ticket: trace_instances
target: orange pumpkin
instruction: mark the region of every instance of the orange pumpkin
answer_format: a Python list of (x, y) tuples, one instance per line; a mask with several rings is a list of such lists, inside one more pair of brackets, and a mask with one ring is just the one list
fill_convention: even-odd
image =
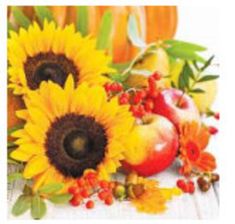
[[(95, 35), (98, 33), (100, 23), (102, 16), (106, 10), (110, 10), (113, 16), (112, 40), (113, 62), (125, 62), (131, 60), (135, 56), (138, 51), (137, 47), (132, 46), (128, 39), (127, 32), (128, 17), (130, 13), (136, 16), (140, 37), (148, 43), (153, 42), (157, 40), (163, 39), (169, 39), (173, 37), (176, 31), (177, 25), (177, 10), (176, 6), (88, 6), (88, 19), (89, 17), (88, 31), (90, 34)], [(76, 21), (77, 13), (77, 8), (73, 6), (48, 6), (52, 11), (54, 17), (57, 22), (60, 26), (64, 26), (66, 24), (73, 23)], [(22, 8), (25, 14), (31, 19), (35, 19), (35, 15), (31, 6), (29, 7), (23, 6)], [(12, 19), (12, 15), (10, 15), (11, 21)]]

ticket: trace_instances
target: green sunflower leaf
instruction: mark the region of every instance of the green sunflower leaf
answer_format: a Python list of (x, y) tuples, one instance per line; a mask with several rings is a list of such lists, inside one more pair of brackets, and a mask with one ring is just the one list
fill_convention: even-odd
[(41, 24), (43, 25), (45, 18), (48, 22), (52, 21), (55, 21), (53, 17), (52, 13), (48, 7), (44, 6), (34, 6), (34, 9), (37, 16)]
[(23, 177), (22, 173), (18, 172), (14, 172), (16, 173), (12, 173), (8, 175), (8, 183), (11, 183), (17, 180), (23, 179)]
[(12, 10), (13, 16), (14, 18), (17, 23), (18, 24), (22, 27), (26, 29), (28, 28), (31, 23), (31, 22), (28, 17), (24, 14), (20, 8), (16, 6), (12, 6)]
[(64, 184), (62, 183), (52, 183), (45, 185), (40, 188), (39, 187), (39, 192), (41, 193), (50, 194), (55, 193), (61, 190), (64, 186)]
[(86, 36), (88, 33), (88, 25), (89, 21), (88, 10), (88, 6), (78, 6), (77, 9), (77, 14), (76, 25), (76, 29), (83, 35), (81, 36)]
[(129, 15), (127, 30), (128, 36), (132, 44), (137, 47), (142, 48), (146, 46), (146, 43), (140, 38), (139, 34), (138, 27), (137, 23), (136, 18), (133, 14)]
[(12, 211), (11, 211), (14, 216), (18, 216), (23, 214), (28, 210), (30, 209), (31, 205), (31, 199), (33, 198), (27, 195), (20, 195), (13, 206)]
[(65, 204), (69, 202), (73, 196), (70, 194), (62, 194), (58, 195), (52, 195), (52, 196), (48, 198), (48, 200), (55, 204)]
[(110, 11), (106, 11), (103, 16), (101, 20), (101, 23), (97, 38), (97, 41), (96, 48), (102, 50), (106, 49), (110, 46), (111, 40), (111, 35), (113, 19), (112, 14)]
[(31, 214), (34, 219), (41, 219), (46, 213), (46, 209), (47, 211), (46, 205), (42, 198), (37, 194), (33, 196), (31, 206)]

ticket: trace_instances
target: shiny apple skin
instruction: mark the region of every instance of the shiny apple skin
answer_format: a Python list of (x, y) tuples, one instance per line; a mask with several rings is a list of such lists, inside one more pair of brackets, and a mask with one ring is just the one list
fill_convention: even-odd
[[(145, 136), (147, 138), (142, 140), (147, 142), (146, 147), (141, 150), (146, 150), (147, 154), (143, 159), (136, 164), (132, 164), (127, 161), (123, 161), (123, 166), (126, 170), (138, 172), (137, 173), (142, 176), (150, 176), (158, 173), (164, 170), (171, 165), (174, 160), (175, 160), (178, 149), (179, 143), (178, 134), (176, 129), (170, 121), (164, 117), (159, 115), (152, 115), (153, 121), (149, 124), (140, 127), (139, 131), (141, 132), (141, 136)], [(155, 131), (155, 136), (151, 135), (149, 137), (148, 133), (150, 129)]]
[[(200, 122), (200, 115), (198, 110), (192, 98), (180, 90), (171, 88), (172, 89), (167, 89), (162, 91), (155, 100), (154, 108), (153, 112), (157, 114), (161, 115), (167, 118), (173, 123), (174, 123), (178, 131), (180, 125), (186, 122), (190, 122), (193, 121)], [(177, 106), (179, 101), (181, 102), (181, 106)]]

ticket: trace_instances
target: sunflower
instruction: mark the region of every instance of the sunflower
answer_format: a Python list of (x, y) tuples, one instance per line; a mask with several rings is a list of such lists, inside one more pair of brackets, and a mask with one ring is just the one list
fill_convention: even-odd
[(168, 200), (172, 199), (173, 196), (176, 196), (181, 194), (181, 193), (180, 189), (176, 188), (161, 188), (158, 186), (158, 182), (154, 180), (148, 179), (139, 176), (135, 185), (137, 189), (136, 192), (136, 197), (134, 197), (131, 201), (138, 211), (141, 212), (152, 214), (162, 213), (167, 209), (166, 204)]
[(84, 38), (79, 33), (75, 31), (75, 27), (73, 24), (69, 25), (64, 28), (57, 27), (53, 21), (49, 23), (45, 20), (42, 30), (36, 22), (29, 26), (28, 30), (20, 28), (19, 33), (11, 31), (9, 40), (8, 41), (8, 58), (10, 67), (8, 71), (10, 84), (9, 87), (14, 89), (14, 94), (24, 94), (27, 87), (32, 90), (38, 89), (41, 82), (51, 80), (63, 87), (68, 75), (69, 74), (73, 74), (73, 78), (76, 85), (85, 81), (91, 84), (99, 84), (103, 85), (109, 79), (103, 75), (114, 71), (108, 67), (111, 58), (105, 55), (103, 51), (97, 50), (95, 48), (96, 41), (88, 36)]
[(214, 156), (210, 153), (205, 151), (209, 141), (210, 135), (208, 128), (206, 126), (198, 124), (197, 122), (189, 122), (191, 123), (186, 123), (180, 127), (180, 150), (179, 148), (180, 153), (179, 158), (182, 160), (183, 164), (180, 170), (181, 173), (185, 175), (189, 175), (193, 170), (196, 171), (201, 171), (206, 172), (214, 170), (216, 167), (216, 161)]
[(135, 120), (129, 111), (129, 106), (119, 105), (116, 96), (108, 101), (104, 88), (98, 85), (91, 87), (85, 82), (77, 87), (74, 87), (74, 79), (70, 74), (63, 88), (51, 81), (42, 83), (37, 91), (28, 90), (25, 99), (26, 109), (17, 111), (17, 116), (26, 121), (24, 128), (13, 133), (13, 137), (18, 138), (15, 142), (19, 147), (11, 153), (11, 157), (15, 159), (26, 163), (23, 175), (26, 179), (34, 178), (34, 191), (43, 185), (55, 182), (62, 182), (68, 187), (72, 185), (76, 179), (82, 176), (85, 171), (90, 170), (94, 170), (100, 179), (109, 179), (109, 174), (114, 173), (119, 166), (122, 159), (124, 150), (128, 150), (125, 144), (128, 134), (133, 127)]

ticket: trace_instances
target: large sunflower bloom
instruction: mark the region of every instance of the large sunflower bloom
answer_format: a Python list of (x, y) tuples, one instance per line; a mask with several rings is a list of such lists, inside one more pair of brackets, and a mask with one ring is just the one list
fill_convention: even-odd
[(185, 175), (189, 175), (193, 170), (198, 171), (206, 172), (214, 170), (216, 167), (216, 161), (214, 156), (210, 153), (205, 151), (209, 141), (210, 134), (207, 127), (196, 122), (190, 122), (192, 123), (187, 123), (181, 126), (180, 129), (180, 156), (179, 156), (183, 163), (182, 168), (181, 166), (180, 172)]
[(8, 72), (10, 77), (9, 80), (10, 82), (9, 87), (14, 88), (14, 94), (24, 94), (27, 87), (28, 89), (34, 90), (38, 88), (41, 82), (50, 80), (62, 86), (63, 86), (67, 78), (68, 74), (72, 74), (76, 85), (85, 81), (91, 84), (99, 84), (103, 85), (108, 79), (103, 75), (114, 71), (107, 66), (110, 62), (110, 57), (106, 56), (103, 51), (97, 50), (95, 48), (96, 41), (88, 36), (84, 38), (77, 32), (76, 32), (73, 24), (69, 25), (64, 28), (57, 27), (53, 21), (49, 23), (45, 20), (42, 30), (36, 22), (29, 26), (28, 30), (20, 28), (19, 33), (11, 31), (8, 43), (8, 60), (10, 66)]
[(37, 91), (28, 90), (25, 99), (26, 109), (18, 111), (16, 115), (26, 121), (24, 128), (13, 133), (13, 137), (18, 138), (15, 143), (19, 146), (16, 150), (12, 152), (11, 157), (15, 159), (26, 163), (23, 175), (26, 179), (34, 178), (34, 190), (38, 189), (42, 185), (55, 182), (62, 182), (68, 187), (73, 184), (75, 180), (83, 175), (84, 171), (92, 169), (96, 171), (99, 179), (108, 179), (110, 174), (115, 172), (123, 157), (124, 150), (129, 150), (125, 146), (126, 139), (133, 126), (135, 121), (129, 110), (127, 105), (119, 105), (116, 96), (108, 101), (104, 88), (100, 86), (89, 87), (85, 82), (74, 89), (74, 81), (71, 74), (66, 81), (64, 89), (51, 81), (42, 83)]

